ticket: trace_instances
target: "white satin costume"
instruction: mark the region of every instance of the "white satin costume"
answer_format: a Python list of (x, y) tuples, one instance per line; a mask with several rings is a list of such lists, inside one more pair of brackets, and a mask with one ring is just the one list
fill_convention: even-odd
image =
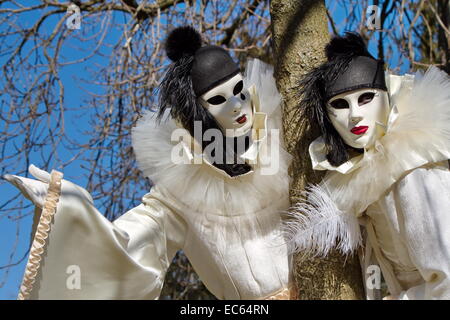
[[(132, 133), (132, 143), (140, 168), (155, 186), (142, 199), (142, 204), (132, 209), (111, 223), (94, 207), (92, 199), (87, 191), (66, 180), (62, 180), (60, 195), (57, 181), (50, 183), (47, 200), (34, 239), (19, 298), (42, 299), (155, 299), (159, 297), (167, 269), (177, 251), (183, 250), (206, 287), (219, 299), (247, 299), (288, 298), (291, 272), (287, 246), (282, 234), (280, 212), (289, 208), (289, 178), (287, 170), (290, 157), (281, 145), (282, 136), (271, 129), (281, 129), (281, 112), (280, 99), (270, 67), (257, 60), (248, 62), (244, 83), (250, 92), (254, 110), (252, 141), (250, 147), (241, 157), (252, 165), (252, 171), (240, 176), (232, 177), (212, 165), (196, 151), (197, 143), (171, 142), (171, 134), (177, 126), (172, 119), (157, 126), (153, 112), (148, 112), (137, 124)], [(173, 163), (172, 154), (181, 155), (185, 162)], [(74, 287), (74, 269), (80, 276), (80, 283)]]
[[(312, 143), (309, 150), (314, 170), (329, 170), (321, 184), (310, 187), (304, 194), (306, 201), (296, 204), (291, 211), (294, 219), (287, 227), (293, 250), (322, 256), (327, 254), (331, 248), (335, 247), (345, 254), (353, 253), (363, 243), (363, 274), (367, 277), (374, 275), (375, 269), (367, 269), (375, 261), (379, 266), (391, 296), (396, 299), (450, 299), (450, 174), (447, 161), (450, 157), (450, 80), (448, 75), (432, 66), (425, 74), (398, 76), (388, 75), (386, 79), (388, 84), (391, 110), (384, 136), (377, 141), (374, 147), (335, 168), (327, 161), (323, 139), (319, 138)], [(366, 288), (368, 299), (373, 298), (373, 284), (370, 280), (371, 286)], [(365, 226), (361, 234), (360, 224)]]

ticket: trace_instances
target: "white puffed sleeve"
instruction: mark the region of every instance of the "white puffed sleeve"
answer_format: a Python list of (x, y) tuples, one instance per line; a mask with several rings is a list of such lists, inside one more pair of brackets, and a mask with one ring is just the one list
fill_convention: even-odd
[(450, 299), (450, 173), (447, 168), (422, 168), (414, 170), (399, 182), (395, 191), (399, 220), (403, 222), (400, 226), (400, 232), (408, 249), (412, 262), (417, 268), (424, 280), (422, 284), (410, 288), (400, 294), (398, 299)]
[[(23, 298), (38, 299), (157, 299), (160, 294), (166, 271), (176, 251), (182, 249), (185, 230), (184, 222), (161, 201), (154, 197), (158, 192), (156, 188), (144, 197), (142, 204), (129, 211), (111, 224), (94, 206), (90, 195), (82, 188), (68, 181), (62, 180), (62, 189), (48, 234), (48, 238), (44, 240), (46, 232), (38, 229), (34, 238), (35, 247), (32, 247), (21, 290), (21, 294), (25, 293)], [(41, 216), (41, 221), (46, 218)]]

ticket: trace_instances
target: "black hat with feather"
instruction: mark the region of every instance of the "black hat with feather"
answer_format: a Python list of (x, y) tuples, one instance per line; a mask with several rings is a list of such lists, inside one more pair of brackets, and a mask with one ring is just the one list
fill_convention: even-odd
[[(170, 109), (170, 116), (180, 123), (194, 138), (194, 124), (196, 120), (202, 122), (202, 134), (209, 129), (221, 129), (211, 113), (201, 105), (198, 98), (211, 89), (228, 80), (240, 72), (240, 68), (233, 60), (226, 50), (218, 46), (210, 45), (202, 46), (202, 40), (200, 34), (193, 28), (189, 26), (183, 26), (175, 29), (170, 33), (165, 43), (165, 50), (172, 62), (159, 86), (158, 119), (162, 118), (166, 111)], [(229, 175), (233, 176), (250, 171), (249, 165), (244, 164), (217, 164), (213, 164), (226, 171)], [(202, 146), (204, 149), (209, 142), (202, 141)]]
[(374, 88), (387, 91), (384, 73), (384, 61), (375, 59), (368, 51), (367, 47), (360, 35), (352, 32), (348, 32), (343, 36), (336, 36), (328, 43), (325, 49), (327, 61), (304, 76), (300, 81), (300, 95), (301, 99), (299, 107), (305, 117), (313, 123), (318, 123), (327, 148), (327, 159), (333, 166), (338, 166), (349, 159), (347, 148), (343, 140), (333, 126), (328, 116), (326, 106), (328, 101), (333, 97), (339, 94), (362, 88)]

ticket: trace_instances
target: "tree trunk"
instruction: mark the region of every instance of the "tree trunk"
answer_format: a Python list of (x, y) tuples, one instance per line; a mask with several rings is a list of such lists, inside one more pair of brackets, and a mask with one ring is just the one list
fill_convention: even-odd
[[(325, 45), (329, 40), (325, 5), (323, 0), (272, 0), (270, 6), (275, 62), (275, 76), (278, 88), (284, 99), (283, 122), (286, 146), (288, 150), (294, 157), (290, 170), (293, 180), (290, 190), (291, 203), (298, 201), (300, 193), (307, 183), (319, 181), (323, 176), (323, 172), (314, 172), (311, 167), (308, 151), (308, 147), (311, 141), (320, 135), (316, 126), (310, 127), (303, 123), (296, 112), (298, 108), (297, 83), (300, 76), (321, 63), (325, 58), (323, 50)], [(296, 257), (294, 261), (294, 275), (297, 288), (297, 295), (299, 299), (364, 299), (363, 283), (359, 261), (356, 256), (346, 258), (336, 253), (333, 253), (324, 259), (311, 259), (302, 262)]]
[[(450, 36), (446, 32), (443, 27), (438, 24), (438, 47), (441, 51), (442, 58), (441, 59), (443, 65), (443, 69), (450, 75)], [(437, 7), (437, 13), (442, 22), (447, 29), (450, 30), (450, 0), (439, 0)]]

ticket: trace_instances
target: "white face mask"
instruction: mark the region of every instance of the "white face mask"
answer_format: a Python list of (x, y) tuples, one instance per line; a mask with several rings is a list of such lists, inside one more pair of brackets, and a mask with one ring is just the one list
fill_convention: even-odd
[(379, 89), (370, 89), (364, 88), (343, 93), (335, 96), (328, 101), (327, 106), (328, 115), (334, 127), (343, 139), (346, 144), (355, 148), (371, 148), (378, 139), (384, 134), (389, 111), (389, 102), (387, 92)]
[(252, 128), (253, 118), (253, 114), (252, 105), (250, 99), (250, 94), (248, 90), (243, 88), (243, 79), (241, 74), (237, 74), (237, 75), (207, 92), (200, 97), (200, 102), (214, 117), (223, 130), (225, 135), (229, 137), (235, 137), (244, 135)]

